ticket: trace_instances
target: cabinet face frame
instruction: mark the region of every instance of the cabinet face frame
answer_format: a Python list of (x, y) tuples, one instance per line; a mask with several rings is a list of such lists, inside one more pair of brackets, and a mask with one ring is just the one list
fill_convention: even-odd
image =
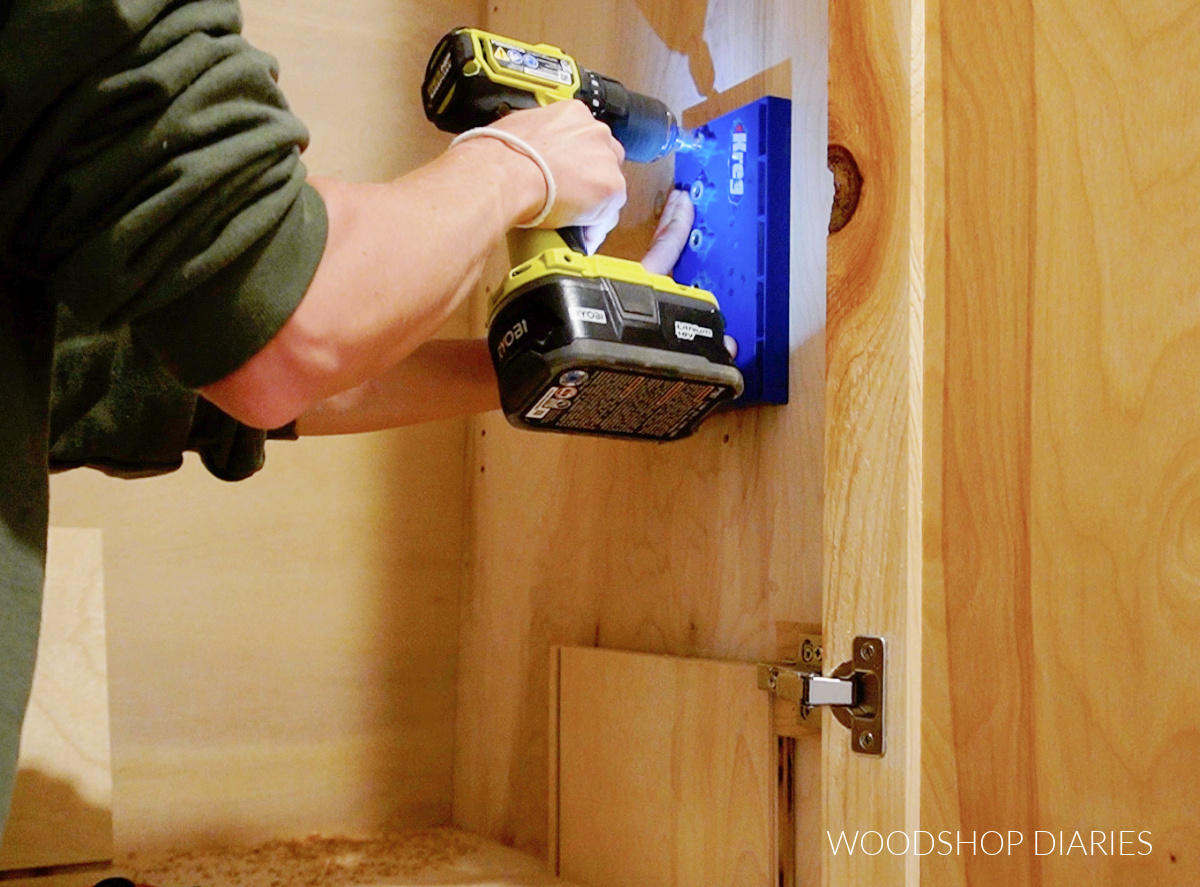
[(833, 853), (833, 844), (840, 835), (912, 833), (920, 828), (922, 549), (926, 179), (925, 72), (926, 4), (920, 0), (882, 4), (830, 3), (829, 142), (849, 150), (864, 180), (858, 206), (849, 223), (829, 238), (826, 349), (823, 630), (826, 663), (850, 661), (855, 635), (883, 635), (890, 646), (886, 756), (877, 760), (851, 753), (841, 728), (827, 727), (823, 736), (821, 857), (825, 885), (864, 883), (916, 885), (921, 863), (914, 855)]

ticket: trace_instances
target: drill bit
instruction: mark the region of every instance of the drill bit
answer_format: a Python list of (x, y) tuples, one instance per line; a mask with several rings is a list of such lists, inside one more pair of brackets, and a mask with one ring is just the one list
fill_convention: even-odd
[(704, 137), (698, 132), (688, 132), (682, 129), (677, 132), (674, 147), (674, 151), (688, 152), (701, 150), (704, 143)]

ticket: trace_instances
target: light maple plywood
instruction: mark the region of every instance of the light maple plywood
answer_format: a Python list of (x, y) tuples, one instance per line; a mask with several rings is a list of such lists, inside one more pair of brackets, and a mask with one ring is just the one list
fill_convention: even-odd
[(769, 887), (777, 882), (777, 829), (774, 793), (778, 765), (769, 696), (758, 689), (754, 665), (674, 658), (591, 648), (562, 648), (558, 653), (558, 684), (552, 700), (558, 782), (550, 806), (555, 807), (557, 872), (592, 887), (710, 887), (714, 885)]
[(913, 855), (834, 853), (833, 844), (843, 835), (852, 840), (864, 831), (913, 833), (920, 826), (921, 470), (924, 274), (924, 4), (901, 2), (889, 4), (830, 4), (830, 142), (849, 149), (864, 179), (858, 209), (848, 224), (829, 239), (824, 518), (824, 655), (829, 666), (851, 659), (854, 636), (875, 633), (886, 637), (889, 651), (886, 752), (881, 759), (851, 754), (846, 734), (826, 713), (823, 740), (823, 806), (829, 839), (822, 844), (825, 884), (917, 884), (921, 862)]
[(684, 127), (694, 128), (765, 96), (773, 96), (790, 99), (792, 86), (791, 61), (786, 60), (692, 106), (683, 111), (682, 120)]
[(104, 602), (102, 535), (99, 529), (52, 528), (49, 533), (43, 609), (34, 683), (23, 726), (17, 778), (0, 854), (0, 869), (7, 871), (105, 861), (113, 858), (112, 790)]
[[(677, 111), (790, 60), (793, 131), (791, 405), (761, 408), (714, 418), (691, 440), (665, 446), (518, 433), (497, 416), (475, 422), (471, 450), (470, 573), (462, 620), (454, 819), (457, 824), (540, 854), (546, 854), (547, 687), (549, 651), (553, 645), (592, 645), (658, 653), (749, 661), (775, 656), (775, 623), (820, 621), (825, 249), (831, 190), (826, 164), (826, 9), (823, 3), (764, 0), (748, 4), (713, 2), (580, 4), (555, 0), (517, 3), (493, 0), (487, 22), (492, 31), (558, 44), (584, 64), (662, 98)], [(610, 248), (635, 256), (652, 228), (651, 206), (673, 175), (670, 161), (639, 170), (628, 164), (632, 200), (622, 220), (634, 232)], [(694, 49), (700, 33), (713, 71), (711, 87), (704, 84), (705, 59)]]
[(460, 507), (461, 458), (445, 425), (363, 439), (331, 439), (271, 444), (264, 472), (240, 484), (223, 484), (192, 465), (169, 477), (121, 483), (89, 472), (55, 478), (53, 514), (102, 522), (106, 526), (115, 824), (119, 849), (219, 842), (245, 842), (322, 830), (368, 831), (388, 826), (437, 824), (448, 816), (454, 716), (455, 621), (459, 557), (456, 512)]
[[(1200, 879), (1200, 709), (1178, 702), (1200, 698), (1200, 408), (1200, 116), (1200, 81), (1200, 11), (1194, 3), (1118, 3), (1100, 8), (1075, 0), (1035, 3), (1034, 64), (1037, 104), (1036, 258), (1032, 277), (1029, 507), (1031, 634), (1035, 671), (1045, 677), (1030, 684), (1036, 730), (1037, 794), (1042, 824), (1052, 830), (1071, 829), (1080, 821), (1100, 830), (1147, 830), (1155, 847), (1150, 856), (1045, 857), (1039, 860), (1044, 883), (1081, 877), (1106, 885), (1184, 884)], [(1110, 682), (1094, 668), (1095, 660), (1122, 649), (1125, 665)], [(1113, 698), (1138, 698), (1135, 718), (1117, 718)]]
[[(232, 486), (215, 480), (194, 463), (167, 478), (122, 483), (82, 470), (52, 479), (55, 522), (105, 528), (110, 623), (115, 825), (118, 849), (247, 842), (322, 830), (362, 832), (445, 823), (451, 812), (458, 601), (462, 577), (465, 424), (448, 422), (396, 433), (271, 444), (263, 473)], [(247, 38), (279, 58), (281, 87), (312, 134), (304, 159), (311, 172), (357, 180), (388, 180), (435, 156), (449, 140), (425, 121), (418, 94), (428, 53), (446, 30), (481, 17), (479, 3), (363, 0), (334, 4), (305, 0), (243, 0)]]
[[(1027, 846), (1011, 855), (930, 862), (928, 884), (1107, 885), (1192, 884), (1200, 875), (1200, 745), (1200, 720), (1189, 701), (1200, 693), (1197, 528), (1200, 496), (1200, 302), (1198, 102), (1200, 32), (1194, 3), (1093, 5), (1075, 0), (1037, 0), (1003, 11), (941, 3), (939, 28), (944, 129), (944, 254), (938, 282), (943, 339), (930, 342), (928, 383), (941, 408), (927, 413), (927, 440), (939, 439), (925, 524), (938, 530), (927, 549), (926, 626), (931, 636), (945, 628), (925, 663), (924, 828), (1021, 829)], [(1070, 842), (1079, 830), (1088, 852), (1046, 852), (1049, 836)], [(1028, 846), (1041, 829), (1041, 853)], [(1130, 845), (1113, 848), (1123, 829)]]

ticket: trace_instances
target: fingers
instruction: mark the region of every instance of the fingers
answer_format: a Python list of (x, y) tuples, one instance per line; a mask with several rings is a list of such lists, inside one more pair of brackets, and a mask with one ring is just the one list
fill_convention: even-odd
[(643, 266), (652, 273), (670, 275), (686, 244), (694, 222), (695, 209), (687, 191), (675, 190), (667, 200), (650, 248), (642, 259)]
[(582, 235), (583, 244), (588, 255), (594, 254), (599, 248), (608, 235), (616, 226), (619, 220), (620, 206), (612, 206), (604, 215), (595, 222), (582, 228)]
[(616, 155), (618, 159), (618, 164), (622, 164), (625, 160), (626, 154), (624, 147), (613, 135), (611, 129), (602, 123), (608, 135), (609, 143), (609, 147)]
[(626, 183), (620, 168), (625, 151), (607, 126), (595, 120), (581, 101), (563, 101), (545, 107), (515, 112), (492, 124), (522, 138), (538, 152), (552, 172), (557, 188), (557, 198), (550, 214), (540, 227), (597, 226), (606, 234), (615, 223), (615, 217), (626, 201)]

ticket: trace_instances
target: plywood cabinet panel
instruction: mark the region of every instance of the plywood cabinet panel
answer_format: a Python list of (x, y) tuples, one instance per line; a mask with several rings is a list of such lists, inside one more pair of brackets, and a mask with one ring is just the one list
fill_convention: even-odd
[(562, 876), (595, 887), (717, 887), (772, 887), (778, 877), (777, 835), (780, 825), (775, 818), (776, 742), (772, 729), (770, 696), (758, 689), (754, 665), (686, 659), (586, 648), (563, 648), (557, 651), (557, 681), (552, 690), (552, 815), (551, 856)]
[[(826, 158), (826, 4), (761, 0), (753, 3), (515, 2), (492, 0), (487, 21), (491, 30), (560, 45), (584, 63), (665, 100), (678, 111), (790, 59), (793, 108), (792, 404), (725, 415), (708, 423), (694, 439), (667, 446), (520, 434), (494, 416), (476, 422), (471, 441), (469, 575), (461, 627), (458, 739), (454, 815), (456, 823), (539, 853), (546, 853), (547, 663), (552, 645), (594, 645), (647, 652), (746, 660), (776, 656), (776, 622), (818, 622), (820, 592), (825, 240), (831, 191)], [(621, 218), (625, 229), (607, 249), (635, 257), (650, 235), (654, 197), (672, 178), (667, 161), (641, 170), (629, 164), (631, 202)]]
[(0, 854), (0, 870), (8, 871), (106, 861), (113, 857), (112, 773), (109, 720), (102, 537), (100, 529), (52, 528), (49, 534), (43, 611), (35, 678), (23, 728), (17, 778)]
[[(465, 423), (450, 422), (354, 439), (272, 443), (263, 472), (242, 484), (224, 484), (191, 462), (170, 477), (126, 483), (78, 470), (52, 479), (54, 522), (105, 528), (110, 613), (115, 825), (121, 848), (253, 840), (325, 830), (359, 832), (445, 823), (450, 814), (454, 735), (458, 597), (462, 579)], [(424, 120), (418, 94), (428, 53), (446, 30), (479, 16), (477, 0), (315, 2), (311, 0), (243, 0), (247, 38), (279, 59), (281, 87), (312, 135), (303, 159), (312, 173), (358, 180), (388, 180), (435, 156), (449, 140)], [(465, 317), (450, 324), (461, 333)]]
[(938, 438), (939, 459), (926, 461), (929, 471), (926, 630), (938, 643), (925, 661), (925, 828), (1014, 829), (1026, 845), (1005, 856), (964, 855), (952, 864), (931, 859), (929, 884), (1186, 884), (1200, 876), (1200, 825), (1194, 809), (1200, 786), (1200, 722), (1191, 701), (1200, 691), (1194, 533), (1199, 463), (1200, 317), (1196, 207), (1200, 190), (1195, 67), (1200, 57), (1195, 4), (1095, 4), (1065, 0), (1038, 0), (1001, 11), (942, 3), (939, 12), (944, 153), (944, 217), (931, 226), (945, 249), (936, 288), (943, 337), (931, 345), (926, 439)]

